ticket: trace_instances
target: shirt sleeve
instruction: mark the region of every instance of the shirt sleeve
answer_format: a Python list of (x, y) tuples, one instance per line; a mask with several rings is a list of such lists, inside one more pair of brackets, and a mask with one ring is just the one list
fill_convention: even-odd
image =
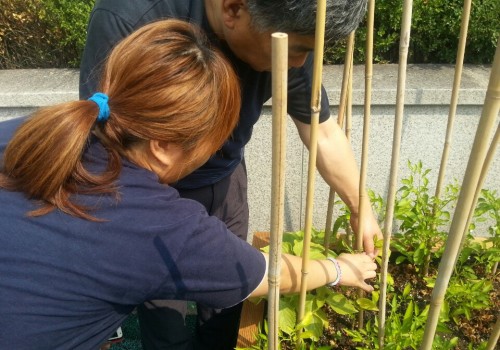
[[(267, 264), (261, 252), (236, 236), (228, 230), (223, 222), (216, 218), (206, 215), (191, 217), (189, 227), (195, 229), (189, 235), (175, 263), (175, 273), (171, 276), (176, 282), (176, 299), (191, 300), (213, 308), (227, 308), (235, 305), (246, 299), (260, 284), (265, 274)], [(165, 289), (169, 290), (171, 286), (164, 285)]]
[(107, 9), (95, 9), (91, 15), (87, 30), (87, 36), (86, 43), (82, 57), (80, 68), (80, 76), (79, 93), (80, 99), (86, 99), (96, 92), (104, 63), (108, 55), (117, 42), (121, 40), (133, 31), (133, 27)]
[[(288, 113), (294, 118), (309, 125), (311, 121), (311, 95), (312, 87), (313, 65), (313, 54), (309, 54), (304, 65), (299, 68), (293, 68), (289, 70), (288, 83)], [(321, 110), (319, 119), (320, 123), (326, 121), (330, 116), (328, 96), (324, 87), (322, 85), (321, 90)]]

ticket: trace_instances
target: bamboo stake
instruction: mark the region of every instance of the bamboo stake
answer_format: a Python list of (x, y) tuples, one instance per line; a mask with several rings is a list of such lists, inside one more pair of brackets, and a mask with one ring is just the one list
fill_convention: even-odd
[[(462, 18), (460, 34), (456, 60), (455, 73), (449, 112), (445, 139), (436, 187), (435, 192), (435, 198), (439, 199), (442, 189), (444, 181), (448, 159), (448, 156), (451, 143), (454, 122), (455, 120), (459, 94), (465, 50), (472, 0), (464, 0), (464, 4), (462, 14)], [(430, 256), (427, 256), (423, 272), (425, 277), (428, 273), (430, 261)], [(437, 207), (437, 202), (434, 206), (432, 215), (435, 215)], [(431, 229), (435, 229), (434, 224)]]
[[(358, 230), (355, 241), (355, 248), (358, 252), (363, 250), (364, 221), (364, 217), (370, 204), (366, 194), (366, 184), (368, 160), (368, 148), (370, 127), (371, 113), (372, 82), (373, 72), (373, 38), (374, 24), (375, 0), (369, 0), (368, 5), (367, 28), (366, 51), (365, 74), (365, 90), (364, 111), (363, 126), (362, 149), (359, 188), (359, 203)], [(364, 322), (364, 313), (361, 309), (358, 315), (358, 327), (362, 329)], [(359, 288), (358, 295), (360, 298), (364, 296), (363, 290)]]
[(497, 343), (499, 339), (500, 335), (500, 314), (497, 315), (497, 320), (492, 331), (492, 333), (488, 341), (486, 348), (486, 350), (494, 350)]
[(352, 107), (353, 85), (353, 51), (351, 54), (351, 67), (349, 77), (348, 95), (347, 98), (347, 108), (345, 122), (346, 126), (345, 129), (346, 137), (349, 142), (351, 141), (352, 121)]
[[(348, 82), (352, 71), (352, 65), (354, 41), (355, 32), (353, 31), (348, 38), (344, 64), (343, 78), (342, 82), (341, 93), (338, 112), (337, 122), (341, 128), (343, 128), (345, 108), (346, 104), (349, 86)], [(333, 211), (335, 199), (335, 190), (330, 187), (327, 211), (327, 215), (325, 227), (324, 248), (325, 246), (325, 256), (327, 256), (330, 245), (330, 238), (332, 230), (333, 216)]]
[(329, 195), (327, 207), (326, 220), (325, 226), (324, 247), (324, 252), (325, 256), (328, 256), (328, 252), (330, 247), (330, 240), (332, 232), (333, 226), (333, 212), (335, 201), (335, 196), (336, 194), (334, 189), (330, 187), (329, 191)]
[[(309, 255), (312, 225), (312, 215), (315, 177), (317, 150), (317, 133), (319, 122), (319, 116), (321, 109), (321, 84), (323, 63), (324, 43), (326, 8), (326, 0), (317, 0), (315, 38), (315, 46), (313, 68), (313, 73), (311, 99), (311, 116), (308, 177), (307, 186), (306, 204), (305, 223), (302, 261), (301, 284), (299, 300), (298, 322), (302, 321), (304, 317), (309, 267)], [(300, 333), (300, 329), (297, 341), (297, 348), (299, 348), (301, 343)]]
[(408, 50), (410, 39), (412, 12), (412, 0), (405, 0), (403, 6), (402, 22), (400, 38), (398, 77), (396, 104), (396, 112), (394, 124), (394, 129), (391, 164), (391, 172), (385, 220), (384, 225), (384, 241), (382, 255), (382, 260), (379, 303), (378, 326), (379, 348), (383, 349), (384, 345), (385, 329), (387, 284), (388, 264), (390, 252), (390, 243), (392, 231), (392, 227), (398, 175), (398, 166), (400, 158), (400, 150), (403, 120), (405, 95), (406, 77)]
[(462, 14), (462, 18), (460, 36), (456, 60), (456, 62), (453, 87), (447, 126), (446, 135), (437, 183), (435, 191), (435, 197), (439, 199), (443, 185), (446, 169), (454, 122), (455, 119), (461, 80), (465, 50), (471, 7), (472, 0), (464, 0), (464, 5)]
[(476, 134), (469, 159), (457, 204), (443, 255), (439, 267), (436, 281), (431, 298), (431, 304), (425, 329), (423, 342), (420, 349), (425, 350), (431, 349), (437, 325), (441, 307), (459, 249), (461, 238), (465, 231), (465, 226), (468, 213), (471, 207), (474, 193), (477, 187), (481, 169), (485, 159), (488, 139), (497, 117), (500, 107), (500, 38), (499, 38), (494, 59), (482, 113), (477, 129)]
[(341, 93), (339, 105), (338, 116), (338, 125), (342, 128), (344, 124), (344, 116), (346, 112), (347, 104), (347, 98), (349, 90), (349, 78), (351, 74), (353, 62), (353, 57), (355, 37), (355, 31), (353, 31), (348, 37), (345, 56), (345, 62), (344, 66)]
[[(489, 148), (481, 171), (471, 207), (469, 213), (462, 238), (459, 250), (461, 251), (465, 243), (469, 227), (471, 223), (480, 194), (490, 166), (494, 158), (495, 154), (500, 138), (500, 126), (497, 126), (497, 129), (491, 143)], [(459, 256), (457, 253), (457, 261)], [(493, 270), (493, 275), (495, 272)]]
[[(352, 121), (352, 96), (353, 74), (353, 67), (351, 64), (351, 69), (349, 81), (348, 96), (347, 108), (346, 119), (346, 137), (349, 143), (351, 141)], [(347, 224), (346, 231), (346, 244), (352, 247), (352, 231), (351, 227)]]
[(271, 225), (268, 281), (269, 285), (268, 300), (268, 318), (269, 326), (268, 347), (272, 350), (279, 349), (278, 331), (279, 327), (279, 313), (280, 281), (284, 209), (285, 180), (286, 136), (287, 94), (288, 54), (288, 35), (283, 33), (273, 33), (272, 38), (272, 113), (273, 117), (272, 126), (272, 164)]

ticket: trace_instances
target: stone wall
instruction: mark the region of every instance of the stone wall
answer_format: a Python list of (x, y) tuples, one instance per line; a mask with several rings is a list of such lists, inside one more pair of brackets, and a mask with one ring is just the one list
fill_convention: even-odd
[[(429, 175), (432, 194), (437, 177), (445, 136), (454, 71), (452, 66), (430, 65), (409, 65), (407, 74), (399, 179), (408, 175), (407, 160), (414, 162), (421, 160), (426, 168), (433, 169)], [(0, 70), (0, 120), (22, 116), (40, 107), (78, 98), (78, 70), (44, 70)], [(397, 77), (397, 65), (375, 65), (373, 74), (370, 141), (369, 145), (367, 186), (385, 198), (387, 191), (391, 158), (393, 126), (395, 112)], [(481, 112), (491, 67), (479, 66), (464, 67), (446, 178), (446, 184), (456, 179), (461, 183)], [(250, 232), (268, 231), (270, 226), (271, 166), (271, 100), (265, 106), (260, 121), (255, 125), (252, 139), (246, 148), (245, 154), (249, 177)], [(287, 149), (285, 211), (285, 230), (301, 230), (304, 223), (305, 200), (307, 180), (308, 152), (302, 145), (294, 125), (290, 119), (287, 129)], [(361, 142), (363, 131), (364, 67), (357, 65), (354, 69), (352, 139), (353, 149), (358, 162), (361, 157)], [(332, 115), (336, 118), (341, 84), (342, 66), (324, 66), (324, 81), (329, 97)], [(324, 228), (329, 189), (321, 178), (317, 175), (313, 225), (320, 230)], [(492, 165), (485, 184), (486, 188), (500, 190), (500, 162), (497, 158)]]

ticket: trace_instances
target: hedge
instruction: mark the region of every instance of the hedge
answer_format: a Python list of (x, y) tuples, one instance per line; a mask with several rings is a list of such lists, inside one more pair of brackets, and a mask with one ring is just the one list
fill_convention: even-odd
[(0, 0), (0, 69), (29, 68), (61, 68), (78, 67), (82, 50), (85, 43), (86, 28), (88, 17), (95, 0)]
[[(0, 69), (27, 68), (57, 68), (78, 67), (85, 40), (86, 25), (94, 0), (0, 0)], [(409, 55), (409, 63), (455, 63), (463, 4), (463, 0), (413, 0), (413, 17)], [(472, 8), (466, 52), (465, 63), (480, 64), (491, 64), (500, 30), (500, 0), (475, 0), (472, 4)], [(374, 61), (380, 63), (397, 63), (402, 0), (376, 0), (374, 43)], [(343, 41), (325, 48), (325, 63), (343, 63), (345, 48)], [(364, 57), (366, 30), (363, 22), (356, 33), (355, 60), (358, 64), (364, 61)]]

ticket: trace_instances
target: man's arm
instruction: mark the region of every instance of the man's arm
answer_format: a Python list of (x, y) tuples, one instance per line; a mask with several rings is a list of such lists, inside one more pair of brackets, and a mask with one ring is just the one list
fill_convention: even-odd
[[(359, 221), (359, 181), (360, 177), (357, 165), (350, 145), (345, 135), (331, 116), (329, 119), (324, 122), (319, 124), (318, 135), (317, 164), (317, 169), (327, 184), (333, 188), (339, 195), (342, 200), (347, 204), (351, 211), (351, 224), (356, 232), (358, 231)], [(374, 216), (370, 206), (368, 206), (364, 215), (364, 236), (363, 240), (365, 252), (371, 256), (375, 255), (375, 251), (373, 237), (376, 236), (382, 239), (382, 233)], [(310, 125), (301, 122), (293, 118), (298, 130), (301, 139), (309, 150), (310, 143)]]

